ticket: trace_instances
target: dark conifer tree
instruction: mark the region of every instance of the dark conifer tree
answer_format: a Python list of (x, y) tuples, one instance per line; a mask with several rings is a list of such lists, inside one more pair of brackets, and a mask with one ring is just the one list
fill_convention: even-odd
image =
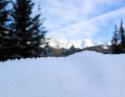
[(119, 35), (118, 30), (116, 25), (115, 28), (115, 29), (113, 37), (112, 42), (113, 45), (117, 45), (118, 43), (119, 37), (118, 33)]
[(9, 50), (11, 39), (10, 41), (11, 37), (11, 33), (12, 35), (11, 31), (8, 26), (9, 18), (9, 10), (7, 8), (8, 3), (9, 5), (9, 0), (0, 0), (0, 60), (5, 59), (9, 57), (9, 53), (8, 55), (9, 51)]
[(45, 44), (45, 41), (44, 40), (46, 31), (44, 27), (42, 27), (40, 26), (44, 23), (40, 23), (40, 18), (41, 14), (40, 11), (41, 10), (39, 7), (38, 12), (38, 13), (32, 20), (32, 25), (29, 29), (29, 33), (30, 31), (32, 35), (31, 37), (31, 41), (28, 42), (32, 44), (30, 45), (33, 50), (32, 51), (33, 55), (36, 56), (43, 56), (46, 52), (47, 51), (43, 48), (42, 47), (43, 44)]
[(14, 20), (13, 25), (12, 23), (14, 31), (16, 34), (19, 40), (18, 39), (19, 43), (18, 41), (19, 48), (18, 49), (18, 53), (24, 57), (31, 57), (36, 56), (34, 57), (40, 56), (42, 52), (45, 52), (40, 47), (42, 39), (43, 41), (44, 39), (44, 35), (46, 31), (42, 29), (40, 21), (40, 16), (42, 15), (38, 14), (36, 16), (32, 17), (32, 12), (34, 4), (32, 1), (33, 0), (15, 0), (17, 1), (13, 2), (13, 6), (14, 10), (12, 14), (12, 16)]
[(125, 46), (125, 33), (123, 25), (123, 21), (121, 19), (121, 23), (119, 31), (120, 36), (121, 40), (121, 43), (120, 43), (123, 49)]
[(0, 32), (4, 32), (5, 31), (6, 23), (8, 20), (8, 15), (9, 13), (7, 9), (6, 8), (7, 4), (8, 6), (9, 1), (7, 0), (0, 0)]
[(113, 53), (117, 54), (121, 53), (125, 53), (125, 31), (123, 26), (123, 22), (121, 19), (121, 23), (119, 29), (116, 28), (112, 41), (112, 49)]
[(112, 53), (117, 53), (117, 49), (116, 49), (119, 44), (118, 43), (120, 37), (119, 36), (119, 32), (117, 26), (116, 24), (114, 34), (112, 40)]

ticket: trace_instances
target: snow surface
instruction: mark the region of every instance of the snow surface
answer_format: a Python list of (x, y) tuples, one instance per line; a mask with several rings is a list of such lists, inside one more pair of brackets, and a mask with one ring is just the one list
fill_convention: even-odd
[(66, 58), (47, 58), (29, 59), (21, 60), (9, 61), (2, 63), (1, 61), (0, 66), (0, 97), (125, 97), (125, 55), (105, 55), (93, 52), (83, 52), (81, 53), (75, 54)]

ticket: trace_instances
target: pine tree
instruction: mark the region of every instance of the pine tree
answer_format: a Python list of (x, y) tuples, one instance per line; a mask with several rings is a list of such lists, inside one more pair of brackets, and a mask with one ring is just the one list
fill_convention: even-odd
[[(41, 27), (42, 24), (40, 22), (40, 17), (41, 15), (39, 11), (38, 15), (35, 16), (32, 20), (32, 25), (29, 29), (29, 32), (33, 33), (32, 34), (31, 40), (32, 38), (31, 43), (29, 40), (29, 44), (30, 43), (32, 44), (30, 45), (33, 50), (32, 49), (32, 54), (35, 56), (41, 56), (45, 54), (45, 49), (43, 48), (42, 47), (43, 44), (45, 44), (44, 40), (44, 36), (46, 32), (47, 31), (43, 28), (45, 27)], [(40, 8), (37, 10), (40, 11)]]
[(119, 44), (118, 45), (119, 39), (119, 32), (117, 26), (118, 25), (115, 25), (115, 29), (112, 41), (112, 53), (117, 53), (117, 49), (116, 49)]
[(7, 9), (6, 8), (7, 4), (8, 6), (9, 1), (5, 0), (0, 0), (0, 31), (1, 33), (5, 31), (5, 27), (6, 25), (5, 24), (8, 20), (8, 13), (9, 13)]
[(115, 32), (112, 40), (112, 49), (113, 53), (117, 54), (121, 53), (125, 53), (125, 31), (123, 26), (123, 22), (121, 19), (121, 23), (119, 28), (118, 30), (116, 26), (115, 28)]
[(124, 48), (125, 46), (125, 33), (123, 25), (123, 21), (121, 19), (120, 29), (119, 33), (120, 35), (121, 41), (120, 45), (121, 43), (122, 48)]
[(115, 25), (115, 29), (112, 41), (112, 45), (117, 45), (118, 43), (119, 37), (118, 33), (119, 34), (118, 32), (117, 25)]
[(10, 44), (11, 40), (10, 42), (11, 36), (12, 34), (10, 29), (8, 28), (8, 24), (7, 24), (9, 20), (9, 10), (7, 8), (8, 3), (9, 5), (9, 1), (7, 0), (0, 0), (0, 56), (1, 54), (0, 59), (1, 60), (5, 59), (9, 57), (9, 53), (8, 55), (9, 51)]
[(15, 0), (17, 1), (13, 3), (13, 6), (14, 10), (12, 14), (14, 20), (13, 24), (13, 28), (19, 40), (18, 45), (19, 43), (18, 53), (24, 57), (40, 56), (41, 52), (43, 52), (42, 48), (40, 48), (41, 42), (43, 39), (44, 41), (44, 35), (46, 31), (44, 30), (40, 30), (41, 25), (40, 21), (40, 17), (41, 15), (39, 14), (33, 17), (32, 16), (32, 11), (34, 4), (31, 0)]

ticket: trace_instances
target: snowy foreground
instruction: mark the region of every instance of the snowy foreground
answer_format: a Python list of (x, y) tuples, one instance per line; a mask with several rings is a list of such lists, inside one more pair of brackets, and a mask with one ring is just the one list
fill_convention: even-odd
[(51, 58), (29, 59), (17, 61), (10, 61), (2, 63), (0, 63), (0, 97), (125, 97), (125, 55), (103, 55), (98, 53), (90, 52), (83, 52), (81, 53), (75, 54), (66, 58)]

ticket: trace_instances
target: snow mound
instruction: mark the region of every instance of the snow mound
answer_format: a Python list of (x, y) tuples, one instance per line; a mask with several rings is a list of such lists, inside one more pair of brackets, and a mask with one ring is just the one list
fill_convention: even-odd
[(47, 58), (29, 59), (21, 60), (9, 61), (2, 63), (0, 63), (0, 97), (125, 97), (125, 76), (124, 78), (125, 72), (125, 60), (124, 62), (125, 55), (105, 55), (93, 52), (83, 52), (81, 53), (75, 54), (66, 58)]

